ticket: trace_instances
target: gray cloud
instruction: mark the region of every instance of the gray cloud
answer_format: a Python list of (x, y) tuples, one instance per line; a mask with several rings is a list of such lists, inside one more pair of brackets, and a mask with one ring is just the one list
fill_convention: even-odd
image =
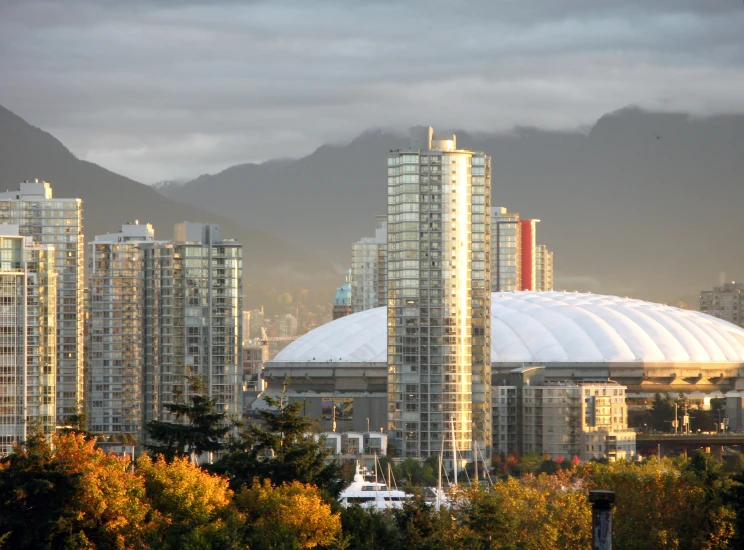
[(348, 139), (368, 127), (403, 127), (424, 123), (480, 131), (509, 129), (518, 124), (564, 130), (591, 123), (604, 113), (631, 103), (657, 110), (679, 110), (701, 115), (744, 111), (744, 52), (740, 33), (744, 25), (744, 5), (736, 0), (679, 0), (604, 2), (593, 0), (507, 0), (461, 4), (449, 2), (263, 2), (133, 1), (0, 2), (0, 103), (58, 136), (78, 155), (145, 182), (218, 170), (234, 163), (305, 154), (324, 142)]

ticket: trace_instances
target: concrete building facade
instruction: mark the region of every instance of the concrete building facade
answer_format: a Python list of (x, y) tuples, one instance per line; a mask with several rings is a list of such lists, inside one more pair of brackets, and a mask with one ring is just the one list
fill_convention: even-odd
[(221, 239), (218, 225), (184, 222), (176, 225), (174, 241), (157, 241), (142, 246), (144, 270), (144, 371), (143, 408), (145, 424), (154, 419), (174, 421), (162, 404), (189, 397), (188, 375), (197, 375), (205, 381), (208, 395), (217, 401), (219, 411), (238, 416), (242, 410), (240, 393), (242, 370), (242, 245), (230, 239)]
[(521, 256), (522, 252), (521, 227), (518, 213), (508, 212), (507, 208), (495, 207), (491, 209), (491, 260), (492, 292), (517, 291), (522, 289), (522, 265)]
[(56, 286), (55, 255), (53, 246), (36, 244), (31, 237), (19, 236), (19, 226), (0, 223), (0, 373), (0, 456), (12, 452), (14, 446), (26, 440), (32, 425), (39, 426), (50, 438), (56, 428), (56, 362), (57, 358), (56, 339)]
[(493, 412), (494, 452), (504, 454), (516, 451), (522, 454), (536, 453), (554, 458), (559, 457), (570, 459), (577, 455), (582, 461), (599, 458), (620, 459), (635, 457), (635, 431), (627, 427), (626, 388), (613, 382), (583, 383), (562, 382), (550, 384), (493, 387)]
[(263, 363), (269, 359), (265, 355), (266, 346), (262, 345), (259, 341), (249, 341), (243, 343), (242, 354), (243, 352), (242, 373), (242, 387), (244, 392), (259, 392), (264, 390), (264, 384), (262, 378)]
[(142, 244), (154, 242), (154, 231), (151, 224), (123, 224), (121, 232), (97, 236), (88, 245), (88, 291), (89, 295), (88, 344), (88, 396), (87, 405), (88, 419), (91, 430), (108, 436), (125, 433), (141, 438), (143, 423), (143, 376), (144, 352), (143, 343), (144, 277)]
[(538, 245), (536, 249), (535, 258), (535, 267), (536, 291), (552, 291), (554, 287), (553, 258), (553, 253), (549, 251), (545, 245)]
[(699, 307), (699, 311), (727, 321), (739, 326), (744, 327), (744, 312), (742, 308), (744, 307), (744, 283), (731, 282), (714, 287), (712, 290), (702, 291), (700, 295)]
[(491, 196), (490, 157), (484, 154), (457, 148), (455, 135), (435, 136), (431, 127), (413, 131), (410, 150), (392, 151), (388, 158), (388, 292), (387, 312), (388, 340), (388, 428), (392, 443), (399, 456), (418, 458), (438, 454), (443, 447), (447, 463), (472, 462), (475, 443), (486, 456), (491, 448), (490, 401), (490, 343), (491, 234), (490, 200)]
[(55, 258), (57, 301), (56, 309), (57, 319), (56, 325), (57, 367), (56, 402), (58, 423), (64, 422), (65, 418), (79, 413), (84, 397), (84, 252), (82, 217), (82, 200), (78, 198), (54, 198), (51, 184), (37, 181), (21, 183), (19, 190), (0, 193), (0, 223), (14, 224), (19, 226), (20, 235), (32, 237), (37, 244), (54, 246)]

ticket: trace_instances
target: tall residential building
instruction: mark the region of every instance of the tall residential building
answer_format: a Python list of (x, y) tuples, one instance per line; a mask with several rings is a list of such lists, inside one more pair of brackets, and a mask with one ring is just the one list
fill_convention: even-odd
[(521, 274), (522, 278), (521, 285), (521, 290), (536, 290), (537, 285), (536, 266), (537, 261), (536, 258), (536, 225), (540, 220), (531, 219), (533, 220), (520, 220), (521, 230)]
[(491, 210), (491, 264), (492, 292), (517, 291), (522, 289), (522, 227), (518, 213), (508, 212), (507, 208), (494, 206)]
[(88, 327), (88, 390), (87, 409), (91, 428), (94, 432), (109, 435), (128, 433), (140, 437), (143, 425), (142, 398), (144, 280), (142, 244), (154, 242), (154, 231), (151, 224), (124, 224), (119, 233), (96, 236), (94, 241), (88, 244), (88, 291), (90, 298)]
[(277, 316), (277, 336), (284, 338), (298, 336), (298, 319), (293, 315), (288, 313)]
[(377, 225), (374, 237), (363, 238), (352, 245), (352, 309), (354, 313), (374, 308), (385, 306), (387, 302), (387, 216), (377, 217)]
[(166, 421), (176, 420), (162, 407), (164, 403), (172, 402), (180, 397), (189, 398), (188, 374), (200, 376), (206, 383), (208, 395), (216, 400), (219, 410), (232, 415), (240, 414), (240, 385), (242, 370), (242, 245), (231, 239), (221, 239), (218, 225), (184, 222), (176, 225), (174, 241), (157, 241), (141, 245), (144, 255), (144, 325), (143, 402), (144, 424), (154, 419)]
[(700, 295), (699, 310), (704, 313), (720, 318), (744, 328), (744, 283), (731, 282), (714, 287), (712, 290), (702, 291)]
[[(444, 451), (444, 457), (449, 465), (473, 461), (475, 443), (483, 457), (489, 457), (491, 448), (490, 345), (491, 266), (490, 259), (490, 199), (491, 195), (490, 158), (485, 154), (457, 148), (455, 135), (435, 136), (431, 127), (414, 131), (409, 151), (391, 151), (388, 160), (388, 417), (392, 442), (400, 457), (424, 457)], [(453, 442), (458, 455), (453, 455)]]
[(21, 236), (31, 236), (37, 244), (53, 245), (55, 253), (55, 267), (57, 274), (57, 335), (56, 339), (57, 353), (57, 395), (56, 402), (58, 423), (62, 423), (68, 416), (77, 414), (84, 397), (84, 252), (82, 218), (82, 200), (78, 198), (53, 198), (51, 184), (37, 181), (31, 182), (22, 182), (19, 190), (0, 193), (0, 223), (17, 224)]
[(346, 270), (344, 285), (338, 287), (334, 296), (333, 304), (332, 317), (333, 320), (352, 314), (352, 269), (350, 268)]
[(0, 224), (0, 338), (2, 345), (0, 352), (0, 367), (2, 371), (0, 382), (0, 456), (12, 452), (13, 446), (26, 440), (30, 426), (37, 425), (50, 436), (56, 428), (56, 273), (54, 269), (55, 254), (52, 246), (36, 244), (31, 237), (20, 236), (18, 225)]
[(550, 291), (554, 290), (553, 259), (553, 253), (549, 251), (545, 245), (538, 245), (536, 249), (535, 258), (535, 265), (536, 291)]
[(264, 328), (264, 311), (262, 305), (261, 309), (254, 309), (249, 311), (250, 315), (249, 321), (248, 340), (257, 339), (262, 337), (261, 329)]
[(626, 388), (614, 382), (602, 382), (579, 384), (567, 382), (549, 384), (518, 386), (498, 386), (493, 388), (493, 450), (497, 453), (510, 453), (514, 451), (524, 454), (535, 453), (553, 458), (562, 457), (568, 459), (578, 456), (582, 461), (601, 458), (622, 459), (635, 457), (635, 430), (628, 428), (627, 421)]
[(244, 310), (242, 313), (243, 318), (242, 323), (242, 339), (244, 342), (251, 339), (250, 334), (251, 310)]

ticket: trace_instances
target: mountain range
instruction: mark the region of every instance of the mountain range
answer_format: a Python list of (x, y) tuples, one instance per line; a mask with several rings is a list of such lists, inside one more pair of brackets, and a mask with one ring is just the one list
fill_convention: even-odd
[[(505, 206), (527, 218), (541, 219), (537, 232), (538, 243), (546, 244), (555, 254), (556, 288), (635, 297), (696, 307), (698, 292), (728, 279), (744, 278), (744, 254), (740, 253), (744, 222), (741, 212), (744, 201), (744, 115), (697, 118), (680, 113), (656, 113), (628, 107), (601, 117), (591, 128), (573, 132), (554, 132), (520, 128), (509, 133), (475, 134), (456, 130), (458, 146), (483, 151), (492, 156), (493, 205)], [(374, 216), (386, 213), (386, 156), (391, 149), (407, 149), (410, 140), (401, 131), (367, 131), (346, 145), (326, 145), (298, 160), (237, 165), (168, 190), (169, 198), (229, 216), (248, 228), (266, 231), (339, 266), (349, 265), (351, 243), (374, 232)]]
[(0, 177), (6, 190), (18, 189), (20, 181), (36, 179), (50, 181), (54, 195), (60, 197), (79, 197), (83, 199), (84, 229), (87, 243), (96, 235), (118, 231), (123, 223), (136, 220), (154, 224), (156, 239), (173, 239), (173, 225), (181, 221), (220, 223), (222, 237), (235, 239), (244, 245), (244, 300), (247, 307), (261, 306), (265, 292), (281, 293), (301, 288), (323, 292), (335, 286), (337, 275), (328, 262), (321, 260), (258, 228), (247, 228), (218, 212), (211, 212), (201, 207), (178, 203), (163, 196), (150, 186), (131, 180), (92, 163), (78, 159), (60, 142), (50, 134), (29, 124), (7, 109), (0, 107)]
[[(628, 107), (601, 117), (591, 128), (573, 132), (553, 132), (521, 128), (508, 133), (476, 134), (456, 130), (458, 146), (486, 152), (492, 156), (493, 205), (505, 206), (527, 218), (539, 218), (538, 240), (555, 252), (556, 288), (629, 296), (696, 307), (698, 291), (727, 280), (744, 279), (744, 258), (740, 244), (744, 229), (741, 207), (744, 202), (744, 115), (696, 118), (680, 113), (654, 113)], [(307, 291), (328, 302), (342, 278), (341, 269), (350, 263), (350, 245), (361, 237), (374, 235), (375, 216), (386, 212), (386, 156), (391, 149), (407, 149), (409, 140), (402, 131), (367, 130), (348, 144), (323, 145), (307, 157), (233, 166), (219, 173), (203, 175), (187, 183), (165, 181), (155, 189), (79, 159), (54, 137), (0, 106), (0, 172), (7, 189), (15, 189), (20, 181), (35, 178), (50, 180), (56, 196), (81, 197), (84, 201), (86, 241), (98, 234), (116, 231), (122, 223), (136, 219), (154, 224), (157, 238), (171, 238), (174, 223), (185, 220), (220, 223), (223, 235), (243, 242), (246, 307), (260, 306), (266, 294)]]

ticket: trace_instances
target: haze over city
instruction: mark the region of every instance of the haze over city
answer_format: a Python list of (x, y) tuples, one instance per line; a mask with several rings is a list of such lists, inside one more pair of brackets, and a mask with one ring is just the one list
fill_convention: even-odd
[(387, 548), (612, 549), (744, 549), (744, 183), (744, 4), (739, 0), (562, 0), (422, 1), (0, 0), (0, 546), (12, 548)]

